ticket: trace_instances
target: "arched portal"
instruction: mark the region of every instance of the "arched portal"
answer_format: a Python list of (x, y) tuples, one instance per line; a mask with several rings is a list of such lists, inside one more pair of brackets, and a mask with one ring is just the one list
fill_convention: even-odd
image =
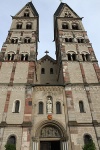
[(39, 126), (36, 131), (35, 136), (33, 139), (33, 150), (67, 150), (67, 142), (68, 138), (67, 136), (67, 132), (62, 125), (61, 126), (58, 122), (54, 121), (46, 121), (42, 122)]

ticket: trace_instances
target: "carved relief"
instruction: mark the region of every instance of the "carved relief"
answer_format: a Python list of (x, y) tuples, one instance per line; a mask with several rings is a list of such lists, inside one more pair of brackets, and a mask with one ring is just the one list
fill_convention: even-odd
[(60, 133), (59, 132), (56, 128), (52, 127), (46, 127), (42, 129), (41, 132), (40, 136), (43, 137), (60, 137)]

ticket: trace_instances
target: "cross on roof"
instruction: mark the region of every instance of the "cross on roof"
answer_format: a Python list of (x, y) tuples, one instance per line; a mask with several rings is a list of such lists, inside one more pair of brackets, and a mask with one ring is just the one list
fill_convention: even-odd
[(46, 50), (46, 52), (45, 50), (46, 55), (50, 52)]

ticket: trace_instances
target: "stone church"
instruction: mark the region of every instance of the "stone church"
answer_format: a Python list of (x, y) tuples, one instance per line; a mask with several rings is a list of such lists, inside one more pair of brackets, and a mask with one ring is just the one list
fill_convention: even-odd
[(54, 14), (54, 39), (56, 47), (56, 60), (49, 56), (47, 50), (45, 56), (38, 60), (37, 61), (39, 34), (39, 15), (32, 2), (28, 2), (15, 16), (12, 16), (12, 23), (6, 39), (2, 47), (0, 54), (0, 150), (5, 150), (5, 144), (14, 144), (17, 150), (81, 150), (84, 145), (92, 140), (95, 144), (97, 150), (100, 150), (100, 69), (92, 46), (82, 23), (82, 18), (77, 15), (67, 4), (61, 2)]

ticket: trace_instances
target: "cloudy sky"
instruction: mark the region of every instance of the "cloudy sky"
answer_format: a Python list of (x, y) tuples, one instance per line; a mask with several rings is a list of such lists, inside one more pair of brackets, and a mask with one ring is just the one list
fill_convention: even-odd
[[(88, 34), (90, 41), (92, 44), (98, 60), (100, 65), (100, 29), (99, 31), (100, 25), (100, 0), (64, 0), (61, 2), (67, 3), (80, 17), (84, 17), (83, 22), (84, 27)], [(53, 15), (60, 3), (60, 0), (33, 0), (33, 3), (35, 7), (39, 14), (39, 25), (40, 30), (39, 33), (39, 37), (40, 41), (38, 47), (38, 59), (42, 57), (44, 54), (45, 50), (47, 50), (49, 51), (49, 55), (55, 58), (55, 44), (53, 41), (54, 34), (53, 33)], [(10, 28), (11, 22), (12, 20), (10, 16), (14, 16), (29, 0), (3, 0), (0, 4), (0, 47), (1, 48), (4, 41), (5, 41), (8, 31)]]

